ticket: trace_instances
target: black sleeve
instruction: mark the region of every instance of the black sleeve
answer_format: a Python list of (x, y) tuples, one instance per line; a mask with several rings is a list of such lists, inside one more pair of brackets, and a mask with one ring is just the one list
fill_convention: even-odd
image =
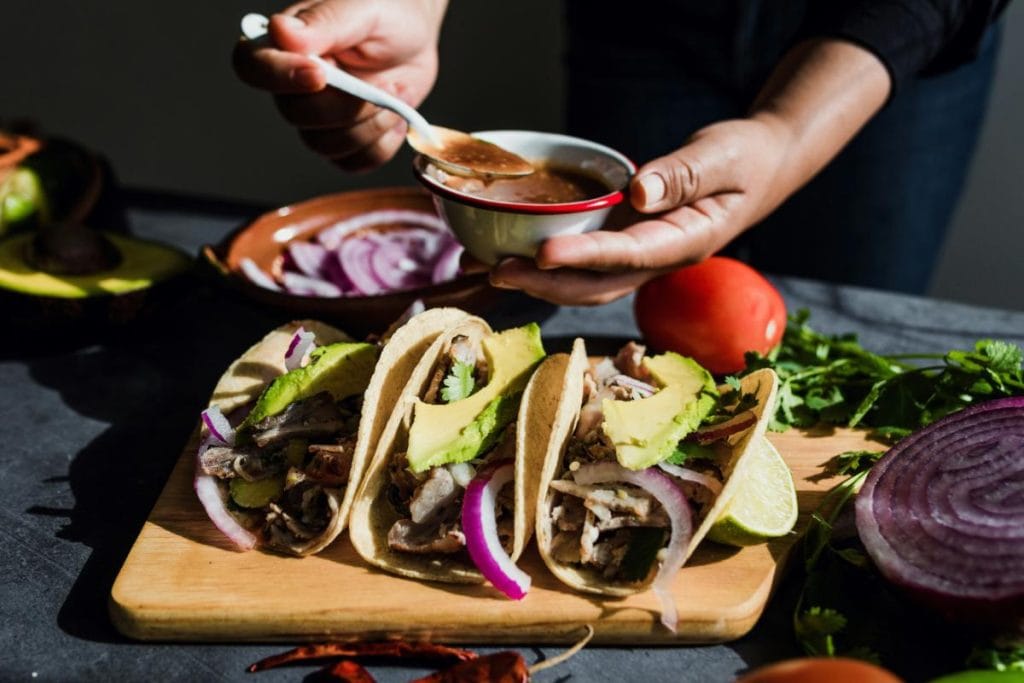
[(869, 50), (879, 57), (890, 73), (894, 92), (907, 80), (918, 74), (942, 73), (975, 58), (987, 28), (1005, 8), (1010, 0), (811, 0), (807, 21), (802, 33), (805, 37), (825, 35), (849, 40)]

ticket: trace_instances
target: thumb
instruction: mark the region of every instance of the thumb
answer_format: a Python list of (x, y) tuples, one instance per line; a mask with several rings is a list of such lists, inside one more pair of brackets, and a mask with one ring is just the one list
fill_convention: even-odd
[(304, 54), (329, 55), (354, 47), (369, 37), (375, 22), (372, 3), (348, 3), (326, 0), (324, 2), (300, 4), (270, 18), (268, 30), (275, 44), (282, 50)]
[(695, 138), (673, 153), (653, 160), (641, 167), (631, 182), (630, 190), (631, 202), (637, 210), (646, 213), (662, 212), (726, 190), (733, 189), (736, 155), (727, 144), (713, 136)]

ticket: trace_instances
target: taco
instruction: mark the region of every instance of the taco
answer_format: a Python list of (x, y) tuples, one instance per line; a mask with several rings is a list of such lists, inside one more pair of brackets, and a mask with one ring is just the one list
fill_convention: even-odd
[(196, 458), (195, 491), (212, 521), (242, 551), (258, 546), (281, 553), (302, 556), (320, 551), (341, 534), (367, 461), (383, 429), (388, 413), (379, 407), (394, 403), (420, 358), (440, 332), (468, 315), (451, 308), (429, 310), (416, 316), (377, 343), (355, 342), (337, 329), (315, 321), (292, 322), (273, 331), (236, 360), (218, 382), (202, 419), (202, 439)]
[(574, 590), (620, 597), (653, 588), (662, 604), (662, 622), (674, 632), (677, 615), (670, 590), (675, 575), (701, 542), (742, 479), (745, 455), (762, 444), (778, 381), (773, 370), (758, 371), (741, 379), (741, 384), (717, 388), (710, 374), (693, 360), (671, 352), (647, 358), (643, 346), (630, 342), (614, 357), (590, 362), (582, 340), (577, 338), (565, 370), (563, 392), (538, 491), (535, 532), (540, 555), (556, 577)]
[(546, 382), (561, 381), (561, 376), (533, 375), (545, 354), (537, 325), (533, 324), (496, 333), (480, 318), (468, 318), (441, 334), (416, 368), (382, 436), (353, 507), (349, 535), (357, 551), (368, 563), (404, 577), (458, 583), (481, 583), (486, 579), (511, 598), (523, 597), (530, 579), (514, 564), (532, 533), (537, 480), (553, 424), (551, 419), (559, 394)]

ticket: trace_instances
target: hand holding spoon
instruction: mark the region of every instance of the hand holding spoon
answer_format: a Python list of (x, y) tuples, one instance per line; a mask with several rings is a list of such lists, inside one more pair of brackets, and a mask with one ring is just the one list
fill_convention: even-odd
[[(461, 131), (430, 125), (418, 111), (400, 99), (350, 74), (319, 56), (310, 54), (309, 58), (323, 70), (328, 84), (361, 99), (396, 113), (409, 123), (409, 132), (406, 138), (411, 147), (448, 173), (461, 176), (493, 178), (522, 176), (532, 174), (535, 169), (528, 161), (498, 146), (473, 137)], [(243, 35), (251, 41), (266, 37), (269, 20), (263, 15), (251, 13), (243, 17), (241, 24)]]

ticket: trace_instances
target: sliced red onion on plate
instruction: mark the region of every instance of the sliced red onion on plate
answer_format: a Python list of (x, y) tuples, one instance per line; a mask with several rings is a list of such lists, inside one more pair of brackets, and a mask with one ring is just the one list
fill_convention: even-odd
[(335, 284), (319, 278), (310, 277), (285, 270), (282, 274), (282, 279), (286, 292), (301, 296), (313, 296), (325, 298), (336, 298), (342, 296), (342, 290)]
[(317, 236), (317, 240), (328, 249), (336, 249), (340, 244), (346, 235), (361, 229), (378, 225), (395, 224), (406, 224), (420, 226), (440, 231), (447, 229), (439, 216), (421, 211), (403, 210), (378, 210), (356, 215), (321, 231)]
[(889, 453), (873, 466), (855, 502), (857, 530), (868, 554), (885, 577), (952, 618), (997, 624), (1024, 614), (1024, 396), (986, 402), (954, 413), (901, 440)]
[(431, 276), (431, 280), (433, 284), (437, 284), (449, 281), (455, 279), (459, 273), (461, 256), (465, 248), (458, 242), (451, 240), (442, 250), (435, 263)]
[(370, 254), (370, 268), (375, 278), (383, 284), (388, 290), (398, 290), (411, 289), (431, 284), (431, 269), (429, 265), (420, 262), (412, 258), (408, 249), (397, 240), (381, 235)]
[(372, 252), (378, 247), (374, 242), (364, 239), (349, 239), (343, 241), (339, 247), (338, 258), (342, 268), (353, 284), (354, 293), (365, 295), (374, 295), (384, 293), (387, 289), (386, 284), (377, 277), (371, 266)]
[(215, 477), (205, 474), (201, 464), (201, 457), (211, 445), (234, 445), (235, 431), (218, 407), (215, 405), (202, 412), (201, 418), (208, 431), (207, 437), (203, 439), (198, 449), (195, 465), (194, 489), (206, 513), (217, 528), (223, 533), (241, 550), (251, 550), (256, 544), (257, 538), (237, 522), (227, 509), (226, 494)]
[(654, 467), (636, 471), (628, 470), (613, 462), (599, 462), (581, 466), (573, 475), (576, 482), (583, 485), (623, 482), (638, 486), (650, 494), (661, 504), (670, 520), (671, 528), (669, 540), (652, 588), (661, 603), (661, 623), (675, 633), (678, 617), (674, 599), (671, 592), (672, 582), (685, 561), (687, 547), (692, 536), (692, 515), (690, 505), (680, 488), (666, 475)]
[(684, 481), (692, 482), (705, 487), (716, 496), (722, 491), (722, 483), (713, 477), (693, 470), (665, 462), (660, 462), (657, 466), (666, 473)]
[(281, 289), (273, 279), (263, 271), (259, 267), (251, 258), (246, 257), (240, 260), (240, 267), (244, 275), (254, 284), (263, 288), (275, 291), (281, 291)]
[(289, 243), (286, 249), (287, 260), (285, 265), (291, 265), (305, 276), (323, 279), (326, 269), (326, 265), (331, 253), (323, 246), (317, 243), (302, 241), (294, 241)]
[(285, 368), (290, 371), (300, 368), (303, 360), (306, 356), (315, 346), (315, 333), (304, 330), (301, 325), (296, 331), (291, 340), (285, 354)]
[(465, 536), (467, 549), (473, 562), (484, 576), (492, 585), (511, 599), (518, 600), (525, 596), (531, 584), (531, 578), (514, 563), (503, 548), (499, 539), (495, 515), (495, 508), (498, 494), (503, 486), (514, 479), (515, 469), (513, 460), (505, 459), (486, 465), (470, 482), (464, 494), (462, 510), (462, 528)]

